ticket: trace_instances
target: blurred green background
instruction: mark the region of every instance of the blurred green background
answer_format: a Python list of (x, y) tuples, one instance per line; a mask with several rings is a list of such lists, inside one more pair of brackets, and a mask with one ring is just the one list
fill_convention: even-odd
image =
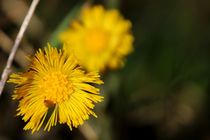
[[(132, 32), (133, 32), (135, 39), (134, 45), (135, 51), (127, 57), (125, 68), (106, 73), (103, 77), (105, 84), (101, 87), (102, 93), (105, 98), (104, 102), (96, 105), (97, 119), (92, 117), (81, 127), (72, 131), (65, 125), (59, 125), (53, 128), (49, 133), (41, 131), (31, 135), (30, 132), (21, 130), (25, 124), (20, 117), (15, 117), (17, 102), (11, 101), (12, 85), (6, 85), (3, 95), (0, 98), (0, 140), (210, 140), (210, 77), (210, 0), (99, 0), (91, 0), (95, 4), (102, 4), (108, 8), (118, 8), (122, 13), (126, 19), (130, 19), (133, 24)], [(70, 20), (77, 15), (82, 3), (87, 2), (83, 0), (41, 0), (33, 18), (16, 55), (13, 67), (13, 71), (21, 71), (27, 68), (28, 63), (24, 55), (31, 55), (37, 48), (45, 46), (47, 41), (57, 45), (56, 37), (58, 32), (68, 25)], [(10, 49), (31, 1), (27, 0), (0, 0), (0, 74), (3, 71)]]

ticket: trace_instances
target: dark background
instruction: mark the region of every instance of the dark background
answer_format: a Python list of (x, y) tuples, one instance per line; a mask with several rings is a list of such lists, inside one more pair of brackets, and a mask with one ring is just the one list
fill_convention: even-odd
[[(11, 97), (13, 86), (7, 84), (0, 99), (0, 140), (89, 140), (191, 140), (210, 140), (210, 62), (210, 0), (103, 0), (95, 0), (94, 3), (100, 3), (109, 8), (118, 8), (126, 19), (130, 19), (133, 24), (132, 32), (135, 38), (134, 45), (135, 51), (127, 57), (125, 68), (112, 71), (108, 71), (102, 76), (105, 83), (101, 88), (103, 97), (105, 95), (105, 101), (97, 105), (95, 110), (99, 118), (96, 119), (92, 117), (81, 127), (72, 131), (65, 125), (59, 125), (55, 127), (49, 132), (40, 131), (32, 135), (27, 131), (22, 130), (25, 124), (20, 117), (15, 117), (17, 102), (12, 101)], [(45, 46), (47, 42), (57, 45), (56, 36), (59, 31), (75, 16), (84, 0), (41, 0), (33, 18), (20, 46), (12, 68), (15, 71), (21, 71), (27, 68), (28, 62), (25, 56), (31, 55), (38, 48)], [(12, 45), (31, 1), (27, 0), (0, 0), (0, 73), (2, 73), (4, 67)]]

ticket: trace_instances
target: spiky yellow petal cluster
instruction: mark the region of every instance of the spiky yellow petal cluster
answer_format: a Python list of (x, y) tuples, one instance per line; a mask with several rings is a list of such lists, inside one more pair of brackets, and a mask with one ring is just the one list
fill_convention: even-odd
[(97, 70), (102, 71), (106, 68), (110, 68), (114, 69), (122, 65), (124, 57), (130, 53), (133, 49), (132, 42), (133, 44), (133, 37), (130, 32), (131, 28), (131, 22), (123, 18), (117, 10), (106, 10), (101, 6), (95, 6), (91, 7), (85, 7), (82, 11), (79, 19), (73, 21), (70, 27), (60, 34), (60, 39), (62, 43), (68, 43), (64, 49), (69, 52), (74, 51), (76, 56), (79, 61), (86, 69), (91, 70)]
[[(71, 128), (83, 124), (84, 120), (88, 119), (90, 114), (96, 117), (96, 114), (91, 110), (95, 107), (94, 103), (101, 102), (103, 97), (99, 95), (99, 89), (93, 86), (93, 84), (100, 84), (104, 83), (99, 79), (98, 73), (94, 72), (85, 72), (78, 64), (76, 60), (72, 54), (66, 54), (63, 50), (59, 50), (48, 45), (44, 50), (39, 49), (35, 56), (32, 60), (32, 62), (27, 72), (15, 74), (12, 74), (8, 82), (13, 83), (17, 85), (14, 92), (13, 99), (15, 100), (19, 100), (19, 105), (17, 111), (18, 111), (18, 115), (22, 116), (24, 121), (27, 122), (26, 126), (23, 128), (26, 130), (31, 129), (32, 133), (39, 130), (43, 124), (47, 120), (45, 125), (44, 130), (49, 130), (58, 123), (65, 123)], [(50, 113), (49, 109), (53, 109), (54, 110)]]

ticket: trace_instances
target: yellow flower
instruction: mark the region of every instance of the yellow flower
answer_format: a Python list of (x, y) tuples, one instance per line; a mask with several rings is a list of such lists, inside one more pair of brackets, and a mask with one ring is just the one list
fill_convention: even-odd
[(58, 50), (52, 47), (48, 43), (48, 47), (44, 48), (44, 50), (39, 49), (39, 50), (35, 55), (29, 68), (27, 72), (15, 74), (12, 74), (8, 82), (16, 84), (13, 97), (14, 100), (19, 100), (18, 113), (17, 115), (22, 116), (22, 119), (27, 123), (23, 130), (31, 129), (32, 133), (39, 130), (43, 124), (46, 119), (47, 121), (44, 130), (49, 130), (58, 123), (62, 124), (65, 123), (71, 128), (83, 124), (84, 120), (88, 119), (90, 114), (97, 117), (95, 113), (91, 110), (95, 107), (94, 103), (101, 102), (103, 97), (99, 95), (99, 89), (93, 86), (93, 84), (100, 84), (104, 83), (99, 79), (98, 73), (94, 72), (86, 72), (80, 67), (72, 54), (67, 54), (62, 50)]
[(78, 20), (74, 20), (69, 28), (60, 34), (60, 39), (62, 43), (68, 43), (64, 49), (69, 52), (74, 51), (76, 57), (83, 66), (88, 70), (97, 70), (102, 71), (107, 68), (115, 69), (116, 68), (123, 65), (123, 61), (124, 57), (130, 53), (133, 49), (133, 37), (130, 31), (132, 26), (130, 21), (124, 19), (117, 10), (106, 10), (101, 6), (96, 6), (92, 7), (85, 7), (82, 11)]

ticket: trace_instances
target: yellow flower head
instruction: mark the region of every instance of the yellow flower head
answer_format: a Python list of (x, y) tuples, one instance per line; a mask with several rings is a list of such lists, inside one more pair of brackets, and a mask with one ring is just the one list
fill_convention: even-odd
[(46, 119), (47, 121), (44, 130), (50, 130), (50, 128), (58, 123), (62, 124), (65, 123), (72, 129), (72, 126), (76, 127), (80, 125), (92, 115), (96, 117), (96, 114), (91, 110), (95, 107), (94, 103), (101, 102), (103, 97), (99, 95), (99, 89), (93, 86), (93, 84), (100, 84), (104, 83), (99, 79), (98, 73), (94, 72), (86, 72), (80, 67), (72, 54), (66, 54), (63, 50), (59, 50), (48, 45), (44, 50), (39, 50), (35, 55), (29, 68), (27, 72), (23, 73), (16, 74), (12, 74), (8, 82), (13, 83), (17, 85), (14, 92), (13, 99), (15, 100), (19, 100), (19, 105), (17, 110), (19, 115), (23, 117), (22, 119), (27, 123), (23, 130), (32, 129), (32, 133), (39, 130)]
[(63, 48), (69, 52), (74, 51), (77, 58), (81, 64), (88, 70), (97, 70), (102, 71), (106, 68), (110, 68), (113, 69), (122, 66), (124, 57), (130, 53), (133, 49), (132, 42), (133, 44), (133, 37), (130, 32), (131, 28), (131, 22), (123, 18), (117, 10), (106, 10), (101, 6), (96, 6), (92, 7), (85, 7), (82, 11), (78, 20), (73, 21), (70, 27), (60, 34), (60, 39), (62, 43), (67, 43), (67, 47)]

